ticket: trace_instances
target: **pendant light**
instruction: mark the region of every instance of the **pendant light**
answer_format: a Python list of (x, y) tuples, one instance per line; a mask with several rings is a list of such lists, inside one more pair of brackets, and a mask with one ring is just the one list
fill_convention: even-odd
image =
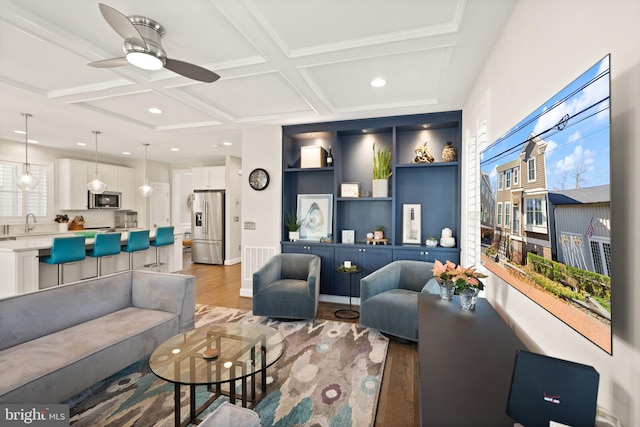
[(145, 167), (144, 171), (145, 177), (144, 184), (139, 187), (138, 190), (141, 196), (144, 197), (150, 197), (153, 192), (153, 188), (149, 185), (149, 180), (147, 176), (147, 149), (150, 144), (148, 143), (142, 143), (145, 147)]
[(28, 118), (33, 116), (31, 114), (25, 113), (21, 113), (22, 116), (25, 117), (25, 162), (22, 168), (22, 174), (16, 175), (15, 180), (18, 187), (23, 190), (33, 190), (38, 186), (39, 180), (37, 177), (33, 176), (30, 169), (30, 165), (28, 161)]
[(86, 185), (91, 193), (96, 194), (102, 194), (106, 190), (107, 186), (105, 183), (100, 180), (98, 168), (98, 135), (102, 132), (98, 131), (92, 131), (95, 135), (95, 164), (94, 179)]

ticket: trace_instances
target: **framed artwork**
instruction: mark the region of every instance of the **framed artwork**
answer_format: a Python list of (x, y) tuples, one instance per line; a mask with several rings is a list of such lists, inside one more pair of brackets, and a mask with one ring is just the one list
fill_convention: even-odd
[(342, 243), (345, 244), (354, 244), (355, 242), (355, 230), (342, 230)]
[(301, 240), (309, 240), (318, 241), (322, 238), (330, 237), (332, 233), (333, 194), (298, 194), (297, 199), (297, 216), (302, 219), (302, 225), (299, 230)]
[(421, 204), (403, 204), (403, 227), (402, 242), (406, 244), (421, 244)]
[(359, 196), (360, 190), (360, 186), (359, 182), (345, 182), (341, 183), (341, 197), (356, 198), (360, 197)]

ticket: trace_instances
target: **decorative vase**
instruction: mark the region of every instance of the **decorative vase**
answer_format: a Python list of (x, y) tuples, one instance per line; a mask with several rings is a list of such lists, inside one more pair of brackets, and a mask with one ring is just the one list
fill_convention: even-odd
[(425, 245), (429, 247), (436, 247), (438, 243), (437, 239), (433, 238), (435, 239), (428, 239), (425, 241)]
[(289, 240), (293, 242), (299, 240), (299, 231), (289, 231)]
[(68, 231), (68, 223), (59, 223), (57, 224), (58, 232), (64, 232)]
[(373, 180), (372, 189), (372, 193), (373, 197), (388, 197), (388, 180), (386, 179), (375, 179)]
[(451, 301), (453, 297), (455, 289), (454, 284), (450, 281), (448, 281), (444, 283), (439, 283), (440, 293), (440, 297), (445, 300)]
[(440, 244), (442, 247), (455, 247), (455, 239), (452, 235), (452, 230), (449, 228), (444, 228), (442, 231), (441, 235)]
[(477, 297), (479, 293), (479, 289), (473, 288), (466, 288), (459, 292), (460, 298), (460, 302), (462, 309), (471, 310), (475, 310), (475, 304), (477, 300)]
[(384, 231), (380, 230), (376, 230), (375, 232), (374, 230), (374, 239), (379, 240), (384, 238)]
[(456, 161), (456, 155), (457, 157), (456, 149), (453, 147), (451, 142), (447, 142), (446, 145), (443, 150), (442, 154), (442, 158), (443, 162), (451, 162)]

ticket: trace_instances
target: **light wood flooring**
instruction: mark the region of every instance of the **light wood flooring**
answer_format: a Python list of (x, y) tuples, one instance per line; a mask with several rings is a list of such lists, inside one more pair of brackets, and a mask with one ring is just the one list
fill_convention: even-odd
[[(418, 361), (416, 344), (402, 343), (391, 340), (389, 345), (376, 417), (375, 426), (417, 426), (418, 406), (416, 389), (418, 382)], [(239, 296), (241, 284), (241, 264), (230, 266), (215, 266), (200, 264), (192, 264), (190, 254), (186, 253), (184, 259), (184, 268), (182, 273), (196, 276), (196, 303), (251, 310), (252, 306), (252, 299)], [(323, 319), (339, 321), (350, 321), (338, 318), (333, 314), (336, 310), (346, 308), (345, 305), (332, 303), (320, 302), (317, 317)], [(357, 318), (351, 322), (358, 322)]]

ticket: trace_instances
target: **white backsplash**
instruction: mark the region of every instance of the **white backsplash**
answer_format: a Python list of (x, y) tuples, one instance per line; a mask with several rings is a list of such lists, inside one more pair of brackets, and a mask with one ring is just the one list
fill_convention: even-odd
[(77, 216), (82, 216), (85, 222), (84, 227), (87, 228), (110, 227), (114, 227), (115, 223), (114, 210), (94, 209), (96, 210), (68, 211), (63, 212), (69, 217), (70, 222)]

